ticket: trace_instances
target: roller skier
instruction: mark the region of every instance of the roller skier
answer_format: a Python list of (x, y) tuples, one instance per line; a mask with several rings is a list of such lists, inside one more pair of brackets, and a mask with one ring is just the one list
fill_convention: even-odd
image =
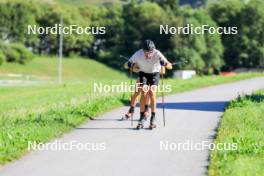
[(150, 40), (145, 40), (142, 45), (142, 48), (135, 52), (125, 65), (125, 68), (129, 69), (135, 64), (137, 64), (139, 68), (139, 84), (141, 97), (140, 102), (140, 116), (139, 121), (136, 129), (140, 129), (144, 127), (144, 122), (146, 121), (145, 114), (145, 107), (147, 101), (147, 97), (149, 96), (151, 109), (151, 113), (150, 124), (149, 128), (151, 129), (156, 128), (156, 95), (157, 87), (159, 83), (160, 76), (160, 72), (162, 65), (167, 69), (172, 69), (172, 65), (164, 56), (160, 51), (156, 49), (154, 42)]

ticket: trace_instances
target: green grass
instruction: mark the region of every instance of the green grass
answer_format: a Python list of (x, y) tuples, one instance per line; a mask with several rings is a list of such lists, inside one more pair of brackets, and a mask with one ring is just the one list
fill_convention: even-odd
[[(92, 89), (94, 82), (100, 82), (113, 84), (128, 80), (126, 74), (119, 72), (93, 60), (87, 59), (63, 59), (63, 76), (64, 84), (60, 86), (49, 81), (56, 81), (58, 60), (55, 58), (37, 58), (27, 65), (4, 63), (0, 68), (0, 75), (6, 75), (9, 73), (27, 75), (34, 75), (34, 79), (46, 81), (48, 83), (34, 86), (0, 87), (0, 163), (2, 164), (17, 158), (26, 152), (27, 145), (27, 141), (45, 142), (52, 138), (60, 135), (78, 125), (82, 122), (100, 113), (108, 110), (122, 104), (120, 100), (125, 99), (122, 94), (116, 95), (109, 95), (105, 96), (101, 94), (95, 94)], [(16, 79), (2, 76), (1, 79)]]
[(214, 176), (253, 176), (262, 176), (264, 172), (264, 104), (264, 89), (253, 94), (240, 97), (230, 103), (226, 110), (222, 119), (215, 143), (237, 143), (238, 149), (233, 151), (221, 150), (215, 150), (211, 152), (210, 158), (211, 162), (209, 168), (209, 175)]
[(243, 74), (239, 74), (232, 76), (205, 76), (197, 77), (193, 79), (181, 80), (170, 79), (166, 80), (165, 84), (171, 84), (172, 86), (172, 92), (177, 92), (186, 91), (199, 88), (215, 85), (224, 83), (228, 83), (241, 80), (255, 77), (260, 76), (264, 76), (263, 74), (255, 73), (245, 73)]
[[(18, 158), (27, 151), (27, 141), (46, 142), (55, 137), (57, 137), (95, 116), (116, 107), (123, 105), (129, 98), (129, 94), (123, 93), (114, 93), (106, 95), (93, 93), (93, 82), (101, 82), (105, 84), (119, 84), (124, 81), (129, 81), (126, 75), (111, 69), (99, 63), (92, 60), (74, 59), (65, 59), (63, 67), (64, 71), (63, 77), (66, 83), (62, 85), (50, 84), (46, 84), (37, 86), (15, 87), (0, 87), (0, 165)], [(57, 60), (54, 58), (50, 59), (46, 58), (38, 58), (26, 66), (6, 63), (0, 67), (0, 73), (10, 73), (29, 74), (36, 75), (36, 78), (47, 77), (51, 80), (55, 80), (57, 73), (56, 68)], [(188, 80), (170, 79), (164, 80), (165, 84), (172, 84), (172, 93), (185, 91), (207, 86), (261, 76), (260, 74), (241, 74), (229, 77), (215, 76), (211, 76), (199, 77)]]
[[(107, 80), (111, 79), (118, 80), (127, 78), (125, 74), (121, 74), (121, 72), (117, 71), (95, 61), (90, 59), (74, 58), (69, 59), (63, 59), (63, 63), (62, 76), (64, 82), (71, 82), (76, 81), (74, 82), (82, 81), (80, 82), (86, 81), (85, 82), (97, 80)], [(0, 77), (7, 77), (6, 75), (9, 73), (25, 75), (30, 75), (30, 77), (36, 80), (51, 81), (56, 81), (58, 73), (58, 58), (37, 57), (31, 62), (26, 65), (17, 64), (11, 63), (5, 63), (0, 66)], [(4, 78), (7, 79), (9, 78)]]

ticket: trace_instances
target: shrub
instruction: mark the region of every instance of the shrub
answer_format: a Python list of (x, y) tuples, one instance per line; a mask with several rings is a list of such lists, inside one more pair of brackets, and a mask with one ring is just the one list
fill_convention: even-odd
[(19, 44), (12, 44), (11, 46), (12, 50), (18, 53), (19, 55), (19, 56), (18, 60), (15, 61), (21, 64), (25, 64), (33, 59), (34, 55), (26, 48), (23, 45)]
[(16, 43), (7, 45), (7, 44), (0, 43), (0, 48), (3, 52), (4, 60), (6, 60), (8, 62), (14, 62), (22, 64), (25, 64), (33, 59), (34, 55), (26, 48), (21, 44)]
[(9, 62), (16, 62), (18, 61), (20, 56), (18, 52), (17, 51), (12, 49), (9, 45), (6, 45), (2, 47), (4, 48), (3, 51), (6, 58), (6, 61)]
[(1, 50), (0, 53), (0, 66), (5, 60), (5, 56)]

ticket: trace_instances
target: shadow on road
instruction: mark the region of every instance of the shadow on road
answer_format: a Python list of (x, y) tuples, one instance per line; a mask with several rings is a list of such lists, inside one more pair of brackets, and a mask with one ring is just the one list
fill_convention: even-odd
[(77, 130), (125, 130), (123, 129), (130, 130), (135, 130), (135, 128), (120, 128), (112, 127), (114, 128), (106, 127), (107, 128), (100, 127), (96, 128), (98, 127), (91, 128), (81, 127), (79, 128), (74, 128)]
[[(219, 112), (223, 112), (226, 105), (227, 105), (228, 101), (215, 101), (213, 102), (207, 101), (203, 102), (168, 102), (163, 105), (165, 105), (165, 109), (169, 109), (188, 110), (207, 111), (214, 112), (212, 111)], [(82, 127), (84, 128), (75, 128), (78, 130), (133, 130), (136, 128), (129, 128), (105, 127), (100, 127), (88, 128)], [(91, 118), (91, 120), (96, 121), (120, 121), (120, 119), (116, 119), (98, 118)], [(161, 109), (162, 107), (162, 103), (157, 103), (157, 108)], [(135, 121), (137, 121), (137, 119), (132, 120)], [(214, 136), (211, 137), (214, 138)]]
[[(217, 101), (215, 102), (176, 102), (178, 103), (173, 102), (169, 102), (164, 104), (165, 105), (165, 109), (176, 109), (189, 110), (206, 111), (216, 111), (220, 112), (224, 111), (225, 106), (227, 105), (228, 101)], [(157, 108), (162, 108), (162, 103), (157, 103)]]

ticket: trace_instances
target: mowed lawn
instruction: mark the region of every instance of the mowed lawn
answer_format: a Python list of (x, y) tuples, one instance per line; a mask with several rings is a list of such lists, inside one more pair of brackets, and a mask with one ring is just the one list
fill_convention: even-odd
[[(108, 67), (91, 59), (75, 58), (70, 58), (72, 59), (66, 58), (68, 59), (63, 59), (62, 78), (64, 82), (78, 82), (78, 81), (82, 82), (87, 81), (85, 82), (91, 81), (98, 80), (110, 80), (108, 79), (115, 80), (125, 79), (127, 78), (125, 74)], [(59, 64), (58, 58), (54, 57), (53, 58), (47, 57), (37, 57), (31, 62), (25, 65), (10, 63), (5, 63), (0, 66), (0, 78), (10, 73), (15, 74), (29, 75), (36, 80), (51, 81), (56, 81), (58, 76), (58, 62)]]
[[(76, 58), (63, 60), (63, 84), (59, 85), (56, 83), (57, 77), (57, 73), (58, 59), (41, 57), (34, 60), (26, 65), (4, 63), (0, 68), (0, 72), (1, 76), (11, 74), (34, 75), (35, 79), (45, 82), (45, 84), (30, 86), (0, 87), (0, 162), (1, 164), (19, 157), (26, 151), (28, 141), (46, 142), (53, 137), (57, 136), (70, 129), (78, 125), (85, 120), (111, 108), (122, 104), (123, 94), (117, 95), (108, 94), (107, 97), (103, 94), (93, 92), (93, 83), (116, 84), (120, 84), (120, 82), (128, 81), (126, 74), (112, 69), (104, 65), (93, 60)], [(7, 76), (5, 79), (9, 79)]]
[[(0, 87), (0, 165), (18, 158), (22, 155), (27, 152), (27, 145), (28, 141), (45, 142), (66, 132), (76, 127), (82, 123), (102, 113), (111, 109), (122, 105), (129, 100), (129, 93), (112, 93), (108, 94), (96, 93), (93, 90), (93, 83), (101, 83), (111, 85), (121, 84), (121, 82), (130, 82), (126, 74), (112, 69), (104, 65), (93, 60), (77, 58), (75, 59), (63, 59), (63, 77), (64, 83), (59, 86), (56, 82), (32, 86)], [(37, 75), (35, 76), (40, 79), (44, 77), (50, 80), (56, 81), (58, 60), (55, 58), (45, 58), (41, 57), (36, 59), (27, 65), (9, 64), (5, 63), (0, 68), (0, 74), (12, 73)], [(229, 77), (217, 76), (210, 76), (198, 77), (188, 80), (170, 79), (164, 80), (165, 84), (170, 84), (172, 87), (172, 93), (190, 90), (197, 88), (260, 76), (261, 74), (241, 74)]]
[(215, 143), (237, 143), (237, 150), (232, 151), (224, 150), (216, 150), (212, 151), (210, 157), (211, 163), (209, 167), (209, 176), (263, 176), (264, 174), (264, 89), (251, 95), (243, 96), (238, 98), (230, 103), (226, 110), (222, 119)]

